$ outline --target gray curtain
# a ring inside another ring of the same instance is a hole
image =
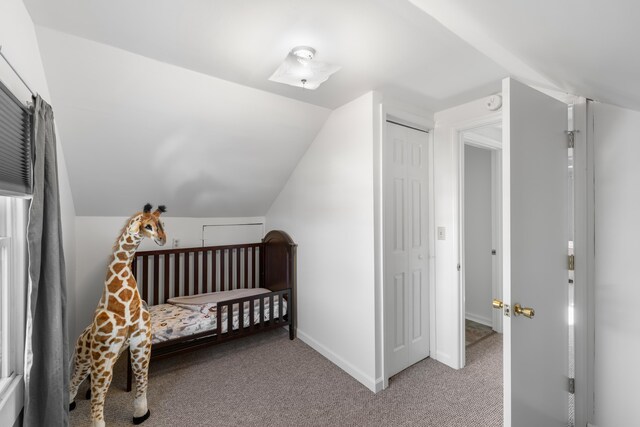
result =
[[[68,426],[68,406],[69,356],[66,314],[66,283],[62,236],[56,152],[56,141],[52,108],[38,96],[35,100],[34,127],[34,139],[33,198],[30,206],[28,231],[29,269],[29,285],[25,358],[25,392],[24,425],[29,427],[44,426]]]

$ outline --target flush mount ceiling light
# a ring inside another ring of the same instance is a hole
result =
[[[292,49],[282,63],[269,79],[271,81],[282,83],[306,89],[315,90],[333,74],[341,68],[340,66],[325,63],[314,60],[316,52],[312,47],[304,46],[299,46]]]

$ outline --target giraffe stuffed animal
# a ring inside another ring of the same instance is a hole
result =
[[[70,410],[75,409],[75,397],[79,387],[87,375],[91,375],[90,385],[92,426],[97,427],[105,426],[104,413],[104,402],[112,377],[114,365],[121,353],[129,346],[131,357],[131,363],[136,385],[133,420],[134,425],[145,421],[150,415],[147,405],[146,393],[151,344],[150,315],[137,289],[137,284],[131,268],[133,257],[143,238],[151,238],[159,245],[165,245],[166,237],[160,214],[166,211],[164,206],[160,206],[153,213],[151,204],[147,204],[142,212],[135,214],[128,222],[122,231],[115,245],[112,257],[107,269],[104,290],[92,322],[79,337],[76,345],[73,370],[69,388],[70,398]]]

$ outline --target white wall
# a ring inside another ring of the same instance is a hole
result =
[[[55,113],[55,103],[52,102],[41,59],[33,23],[22,1],[18,0],[1,0],[0,5],[0,43],[3,53],[11,62],[33,89],[52,105]],[[75,212],[64,155],[58,134],[57,151],[63,239],[66,263],[68,328],[71,335],[75,322],[76,313],[75,300]],[[2,59],[0,59],[0,79],[21,101],[30,101],[31,95]]]
[[[637,361],[640,350],[640,324],[633,306],[640,300],[640,287],[636,267],[640,250],[640,200],[638,196],[640,147],[640,113],[603,104],[594,104],[595,192],[595,405],[595,424],[601,427],[611,426],[638,425],[638,385],[640,381],[640,366]]]
[[[374,114],[375,94],[370,92],[332,112],[327,121],[301,160],[267,214],[267,228],[286,230],[298,245],[297,271],[298,337],[335,363],[371,390],[380,387],[380,379],[376,377],[376,343],[374,223]]]
[[[487,109],[482,98],[450,109],[435,113],[434,146],[434,179],[435,227],[446,227],[446,239],[435,241],[435,322],[436,326],[435,337],[435,351],[432,349],[432,357],[439,361],[457,369],[464,365],[464,361],[460,360],[461,346],[460,332],[461,328],[460,282],[457,267],[459,261],[459,174],[460,160],[459,145],[455,137],[455,128],[492,116],[492,112]]]
[[[490,303],[492,296],[492,241],[491,154],[489,150],[466,145],[464,156],[464,190],[465,278],[465,310],[466,318],[490,326],[492,325],[492,308]]]
[[[76,295],[77,311],[77,318],[70,339],[74,341],[91,320],[103,290],[107,264],[112,252],[112,248],[129,217],[88,217],[78,216],[75,221],[76,231],[77,265],[76,275],[77,289]],[[240,218],[188,218],[163,216],[164,223],[167,236],[167,245],[163,248],[171,248],[173,242],[177,239],[179,247],[193,247],[201,246],[202,232],[202,225],[215,224],[245,223],[264,222],[264,217]],[[216,235],[212,233],[207,241],[208,245],[231,243],[244,243],[259,242],[263,236],[263,228],[254,226],[246,228],[240,227],[232,227],[223,231]],[[140,250],[159,249],[153,241],[145,240],[140,245]]]

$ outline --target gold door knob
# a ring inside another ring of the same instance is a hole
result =
[[[499,309],[503,308],[503,304],[504,305],[502,301],[497,299],[493,299],[492,302],[492,307],[495,309]]]
[[[519,304],[515,304],[513,307],[514,314],[517,316],[522,315],[528,318],[533,318],[535,314],[535,310],[532,308],[527,307],[523,307]]]

